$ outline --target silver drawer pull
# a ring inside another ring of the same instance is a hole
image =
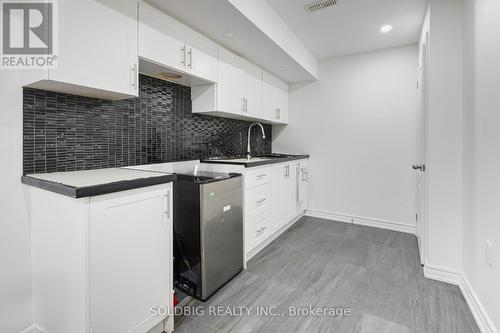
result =
[[[257,233],[261,233],[262,232],[266,229],[268,228],[264,226],[265,227],[261,227],[261,228],[257,230]]]
[[[302,175],[302,181],[304,182],[308,181],[308,173],[306,169],[307,168],[303,168],[301,169]]]
[[[265,202],[266,200],[266,198],[263,198],[259,200],[255,203],[258,205],[259,205]]]
[[[266,174],[259,174],[261,175],[257,175],[256,178],[260,179],[265,177],[268,175]]]

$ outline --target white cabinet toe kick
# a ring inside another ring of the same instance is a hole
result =
[[[204,166],[210,171],[243,173],[244,177],[244,235],[245,263],[272,241],[294,224],[304,213],[308,205],[308,159],[301,159],[256,167],[246,168],[240,165],[222,164],[209,164]]]

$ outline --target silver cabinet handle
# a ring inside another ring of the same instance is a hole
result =
[[[303,182],[307,182],[308,178],[308,174],[306,169],[304,168],[301,169],[302,176],[302,180]]]
[[[280,108],[277,108],[276,111],[276,119],[278,119],[279,121],[280,117]]]
[[[241,111],[244,112],[245,112],[245,98],[244,96],[241,100],[242,104],[241,105]]]
[[[190,48],[188,52],[187,52],[189,57],[187,58],[189,59],[188,66],[191,70],[192,68],[192,48]]]
[[[164,212],[168,219],[172,218],[171,217],[171,213],[170,194],[170,190],[168,190],[166,196],[165,194],[165,199],[167,207],[166,211]]]
[[[245,112],[248,113],[248,100],[245,96]]]
[[[420,171],[425,172],[426,168],[425,164],[414,164],[413,166],[412,164],[412,169],[415,170],[421,169],[420,170]]]
[[[137,70],[137,63],[136,63],[132,66],[131,67],[131,86],[135,89],[137,89],[137,79],[138,75]]]
[[[181,64],[185,66],[186,64],[186,46],[183,46],[181,49]]]
[[[262,232],[266,229],[268,228],[264,226],[264,227],[259,228],[257,231],[257,233],[261,233]]]
[[[267,176],[267,174],[261,174],[256,176],[257,179],[261,179]]]
[[[265,198],[263,198],[261,199],[257,201],[256,202],[257,207],[258,206],[264,203],[267,199]]]

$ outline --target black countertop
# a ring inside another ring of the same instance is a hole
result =
[[[157,172],[151,172],[135,170],[126,170],[119,167],[114,169],[108,169],[55,173],[51,174],[40,174],[24,175],[21,179],[22,183],[31,186],[75,198],[89,197],[139,188],[167,183],[177,180],[177,175],[173,174]],[[115,174],[118,172],[123,173],[122,177],[109,177],[110,181],[105,181],[110,172]]]
[[[281,163],[296,160],[305,159],[309,158],[309,155],[300,155],[278,154],[270,154],[272,155],[258,156],[255,157],[267,158],[263,160],[251,161],[239,161],[247,157],[228,157],[214,158],[201,160],[202,163],[231,164],[236,165],[242,165],[248,168],[253,167],[261,166],[271,164]]]

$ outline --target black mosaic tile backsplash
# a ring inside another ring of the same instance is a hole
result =
[[[37,173],[82,170],[207,158],[214,156],[243,156],[246,152],[246,139],[249,122],[195,114],[191,113],[190,88],[146,76],[140,75],[140,97],[119,101],[110,101],[33,89],[25,87],[23,95],[23,173]],[[256,127],[252,131],[252,148],[258,155],[271,153],[272,126],[265,124],[266,139],[261,138],[260,132]]]

